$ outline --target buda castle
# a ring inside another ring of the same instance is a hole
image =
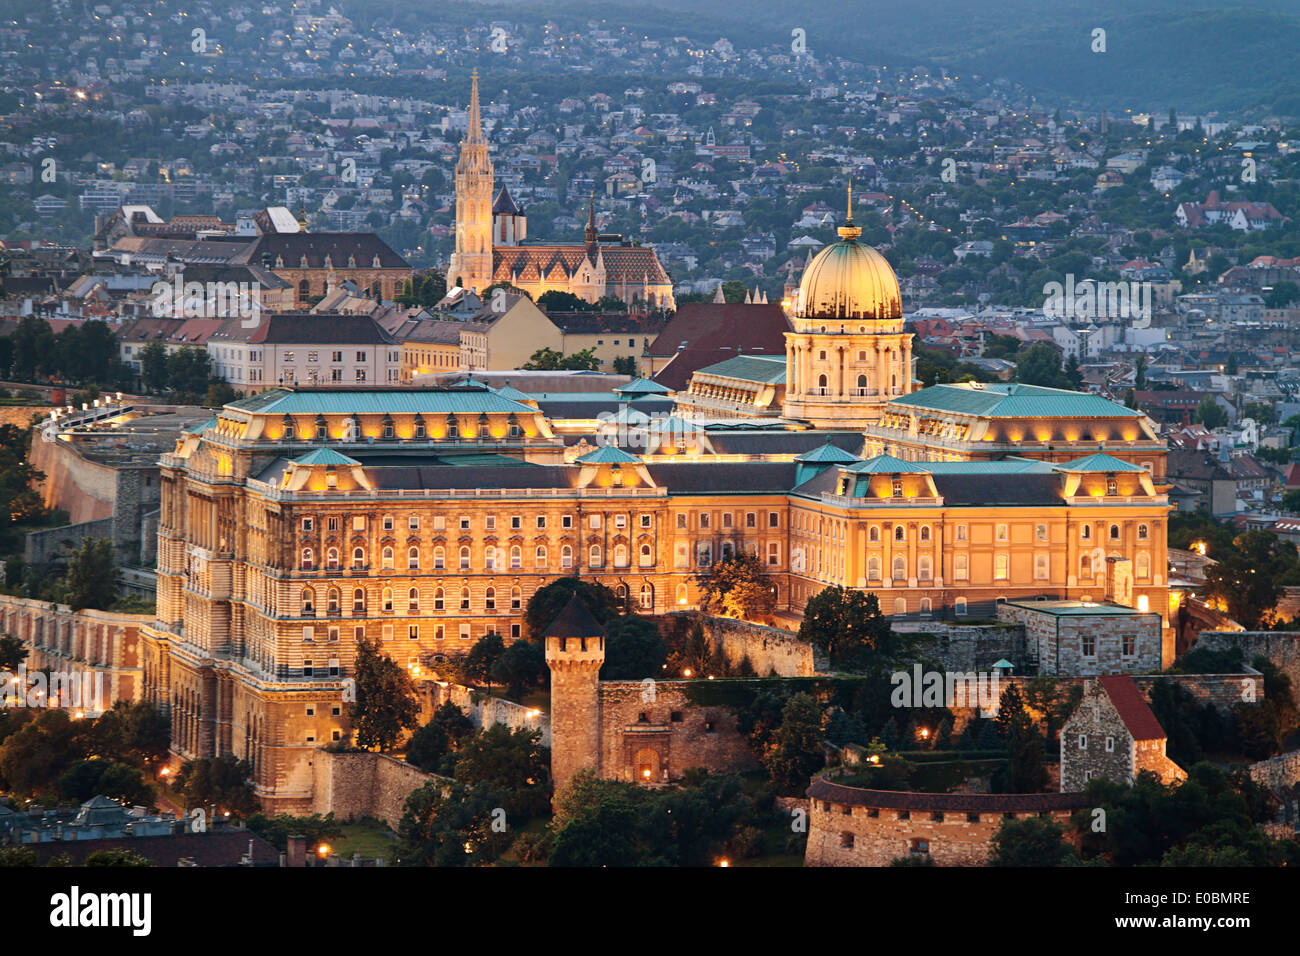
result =
[[[652,615],[697,607],[700,574],[732,553],[755,554],[768,574],[778,623],[796,628],[809,599],[830,585],[871,591],[897,623],[994,618],[1001,603],[1028,600],[1112,602],[1161,616],[1161,663],[1173,662],[1166,547],[1168,512],[1164,447],[1142,414],[1097,396],[1017,384],[916,386],[897,279],[881,254],[863,243],[851,220],[806,269],[790,312],[785,358],[747,359],[726,374],[703,368],[739,396],[750,386],[776,397],[772,415],[706,413],[653,381],[635,380],[610,393],[535,391],[471,380],[432,388],[277,388],[231,402],[183,436],[161,462],[157,621],[141,630],[144,697],[171,706],[173,749],[185,759],[232,754],[253,764],[256,789],[267,812],[305,812],[311,805],[314,748],[347,735],[342,697],[360,640],[369,639],[418,677],[492,631],[508,641],[524,637],[524,608],[537,589],[568,575],[607,585],[627,610]],[[453,279],[485,284],[520,246],[494,246],[489,238],[481,135],[475,93],[458,189],[464,199]],[[599,242],[583,262],[594,269],[611,251]],[[1068,651],[1085,662],[1098,651],[1085,643]]]

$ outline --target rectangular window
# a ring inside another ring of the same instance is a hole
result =
[[[484,530],[490,532],[496,530],[496,521],[495,516],[488,515],[484,519]],[[467,530],[466,526],[462,526],[462,530]]]
[[[303,662],[302,672],[304,677],[308,677],[313,676],[314,671],[313,662],[311,659],[304,659]]]
[[[302,639],[305,642],[310,643],[314,641],[314,627],[310,626],[303,626]]]
[[[955,541],[964,541],[968,540],[967,525],[963,524],[960,524],[955,527]]]
[[[767,564],[770,566],[778,566],[780,562],[780,544],[777,542],[769,542],[767,552]]]
[[[598,514],[593,514],[589,516],[589,528],[592,530],[599,530],[602,525],[602,516]]]
[[[768,528],[779,528],[779,513],[774,511],[768,513]]]
[[[416,624],[410,624],[408,627],[408,640],[419,640],[419,626]]]
[[[1009,540],[1009,526],[1006,524],[996,524],[996,540],[1000,542],[1004,542]]]
[[[1096,656],[1096,639],[1094,634],[1085,634],[1081,636],[1081,652],[1084,657],[1092,658]]]
[[[470,640],[470,624],[466,622],[462,622],[459,626],[459,636],[461,640]]]
[[[561,521],[561,527],[564,529],[571,529],[573,526],[573,522],[572,515],[567,514],[562,516]]]
[[[1048,541],[1048,526],[1045,524],[1037,524],[1035,527],[1035,536],[1037,541],[1044,542]]]
[[[1135,635],[1131,634],[1127,634],[1122,636],[1122,652],[1124,656],[1129,657],[1135,656]]]
[[[1105,738],[1105,752],[1113,752],[1115,745],[1115,739],[1112,735]]]
[[[365,516],[353,516],[352,527],[354,531],[364,531],[366,527],[366,520]]]

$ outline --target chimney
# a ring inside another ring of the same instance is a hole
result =
[[[306,855],[307,848],[305,835],[289,835],[287,843],[288,867],[302,868],[307,866]]]

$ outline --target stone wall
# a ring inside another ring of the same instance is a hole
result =
[[[410,793],[431,781],[451,782],[445,778],[423,772],[411,765],[388,755],[369,752],[333,752],[318,750],[313,757],[313,793],[309,812],[323,815],[332,812],[340,820],[353,821],[368,817],[380,820],[395,829],[399,826],[405,802]]]
[[[811,644],[800,640],[794,632],[731,618],[715,617],[703,617],[702,623],[711,647],[715,649],[720,646],[729,664],[736,666],[747,656],[755,674],[759,676],[802,677],[814,676],[817,671],[814,660],[814,649]]]
[[[1252,780],[1262,786],[1272,790],[1283,790],[1300,784],[1300,751],[1293,751],[1250,765],[1249,772]]]
[[[692,682],[660,682],[650,685],[640,682],[603,682],[599,685],[601,733],[600,776],[610,779],[660,784],[679,779],[686,770],[699,767],[718,774],[745,771],[758,767],[746,737],[737,730],[735,716],[729,706],[703,706],[693,703],[684,688]]]
[[[496,723],[504,724],[512,730],[525,729],[542,731],[541,743],[547,747],[551,747],[551,730],[549,716],[541,711],[507,700],[482,695],[471,688],[461,685],[431,681],[426,684],[429,700],[430,714],[423,716],[427,720],[433,710],[447,702],[453,703],[468,716],[476,728],[485,729]]]
[[[1163,661],[1162,621],[1159,614],[1137,612],[1117,614],[1100,607],[1097,613],[1061,614],[1035,608],[1030,604],[1007,603],[998,608],[999,619],[1024,627],[1027,655],[1038,662],[1039,674],[1097,676],[1116,673],[1141,673],[1159,670],[1169,662]],[[1132,653],[1125,653],[1125,638],[1132,638]],[[1084,655],[1085,638],[1092,646],[1092,654]]]
[[[965,625],[936,622],[932,625],[923,625],[924,630],[908,635],[916,641],[916,656],[931,661],[941,669],[951,671],[989,671],[998,660],[1004,659],[1022,668],[1031,662],[1023,628],[1009,624],[987,625]]]
[[[69,551],[80,547],[85,539],[112,539],[114,531],[114,519],[109,517],[38,531],[28,532],[25,537],[24,561],[30,565],[46,565],[66,562]]]
[[[1264,656],[1290,678],[1293,688],[1300,688],[1300,632],[1202,631],[1196,646],[1218,651],[1240,646],[1243,652],[1243,662],[1249,665],[1256,655]]]
[[[134,701],[143,698],[141,628],[151,623],[148,615],[125,614],[87,609],[74,613],[68,606],[0,594],[0,633],[18,637],[29,651],[25,664],[29,672],[44,669],[83,676],[103,675],[106,708],[116,701]]]
[[[1005,794],[942,794],[876,791],[832,783],[823,778],[815,778],[808,791],[810,799],[809,830],[804,866],[888,866],[893,859],[928,856],[938,866],[987,866],[994,836],[1006,817],[1025,818],[1045,814],[1069,833],[1069,815],[1086,804],[1081,793]]]

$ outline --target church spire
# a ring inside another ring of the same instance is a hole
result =
[[[466,142],[477,143],[483,142],[483,136],[481,120],[477,68],[472,71],[471,97],[468,114],[468,124]]]
[[[585,233],[585,241],[588,246],[594,246],[597,242],[597,234],[594,217],[594,197],[589,200],[589,213]]]
[[[848,186],[848,190],[847,213],[844,225],[838,228],[837,232],[843,241],[850,241],[855,240],[861,235],[862,230],[853,224],[852,189],[852,181],[850,178]]]

